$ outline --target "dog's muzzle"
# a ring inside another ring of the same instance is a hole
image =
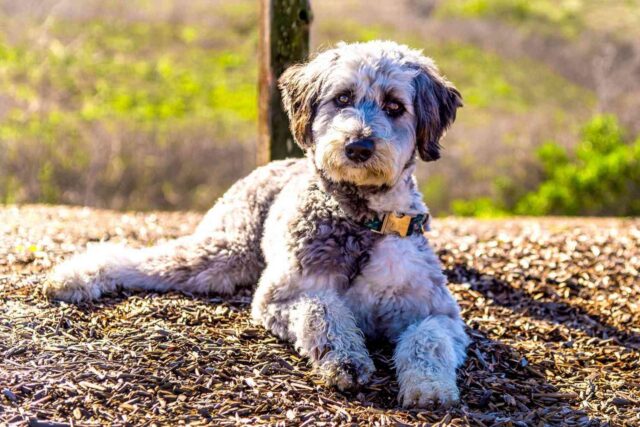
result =
[[[345,153],[347,157],[352,161],[359,163],[363,162],[369,159],[373,154],[375,149],[375,145],[373,139],[363,139],[348,143],[345,147]]]

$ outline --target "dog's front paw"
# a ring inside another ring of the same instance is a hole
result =
[[[400,404],[405,408],[428,408],[436,406],[449,406],[454,404],[459,401],[459,392],[455,381],[455,377],[433,377],[418,373],[408,374],[408,372],[400,383],[400,389],[398,399]]]
[[[335,387],[342,391],[357,389],[361,386],[367,384],[370,380],[375,368],[374,364],[369,355],[365,353],[359,354],[342,354],[334,352],[330,352],[321,360],[318,370],[327,384]]]

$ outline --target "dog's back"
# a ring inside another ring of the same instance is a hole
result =
[[[235,183],[215,204],[207,213],[197,228],[195,234],[209,234],[219,232],[223,232],[228,236],[253,247],[259,247],[262,228],[270,207],[276,197],[287,183],[301,174],[307,171],[306,161],[302,159],[288,159],[286,160],[274,161],[255,170],[249,175]]]

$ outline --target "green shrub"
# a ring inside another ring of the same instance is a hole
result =
[[[585,126],[581,140],[576,148],[575,156],[572,160],[562,148],[552,143],[548,143],[539,148],[538,155],[546,177],[537,190],[528,194],[519,201],[515,207],[516,214],[544,215],[552,214],[571,215],[640,215],[640,138],[628,145],[624,139],[624,134],[614,116],[598,116]]]
[[[510,206],[506,206],[504,192],[500,192],[496,201],[486,197],[467,201],[455,201],[452,206],[454,214],[466,216],[495,216],[507,213],[522,215],[570,215],[631,216],[640,214],[640,137],[630,144],[625,141],[624,133],[614,116],[606,115],[593,118],[583,129],[580,140],[572,157],[562,146],[551,141],[539,147],[536,154],[543,172],[543,180],[536,189],[521,196]]]

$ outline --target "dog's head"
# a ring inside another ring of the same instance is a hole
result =
[[[453,85],[440,75],[433,61],[416,50],[389,41],[374,41],[369,43],[340,44],[335,48],[321,53],[307,63],[293,66],[285,71],[279,81],[285,108],[290,118],[292,132],[296,141],[312,158],[317,168],[332,180],[352,183],[359,186],[393,186],[399,178],[404,168],[413,161],[416,150],[425,162],[440,158],[440,139],[455,118],[457,108],[462,106],[461,95]]]

